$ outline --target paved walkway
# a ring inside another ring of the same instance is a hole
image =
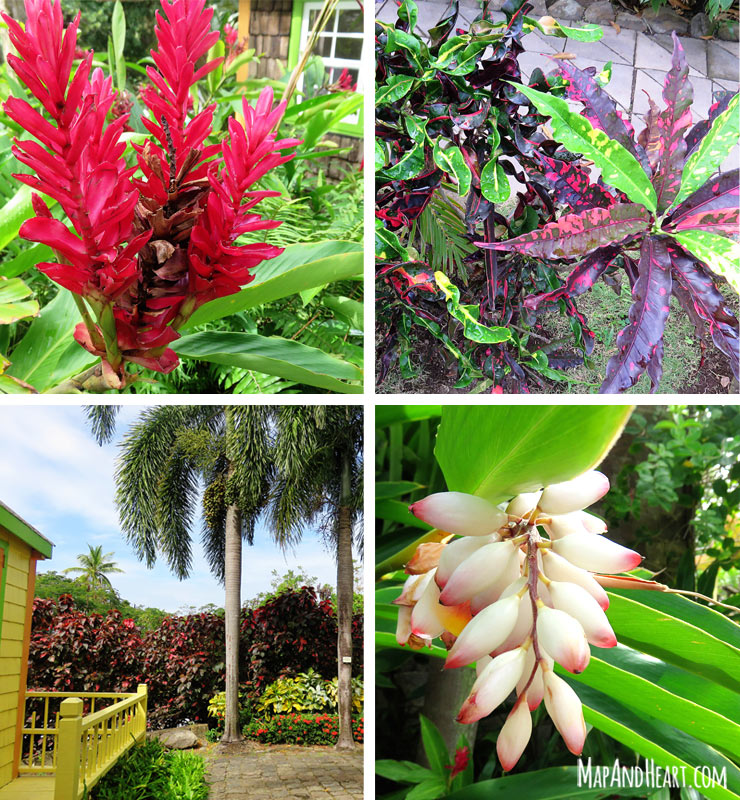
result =
[[[348,752],[337,751],[330,747],[305,747],[294,745],[261,745],[251,741],[209,749],[204,757],[208,766],[209,800],[363,800],[363,747]]]
[[[546,36],[537,31],[522,38],[525,51],[518,58],[525,79],[537,65],[547,73],[556,64],[547,56],[559,53],[569,53],[575,56],[570,62],[581,68],[593,66],[600,70],[608,61],[612,61],[612,80],[606,88],[640,131],[642,124],[642,116],[649,109],[646,93],[662,108],[661,94],[665,75],[671,65],[672,39],[668,34],[649,35],[624,28],[618,33],[612,26],[602,26],[605,35],[599,42],[586,43]],[[705,119],[715,91],[727,89],[738,91],[739,43],[680,37],[690,68],[690,79],[694,89],[693,120]],[[426,33],[442,16],[448,5],[444,0],[417,0],[419,11],[418,30]],[[473,0],[461,0],[458,25],[469,24],[479,13],[479,4]],[[384,0],[376,6],[376,16],[384,23],[396,21],[396,0]],[[722,169],[737,167],[740,149],[735,147]],[[494,19],[506,19],[501,12],[493,12]],[[571,26],[578,27],[584,23],[568,22]]]

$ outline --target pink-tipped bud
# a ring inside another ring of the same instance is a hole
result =
[[[553,541],[552,548],[555,553],[563,557],[578,567],[594,572],[625,572],[635,568],[641,563],[642,557],[639,553],[617,544],[604,536],[597,536],[587,532],[572,534],[561,539]]]
[[[537,505],[539,500],[540,492],[533,492],[529,493],[523,493],[518,495],[511,500],[506,509],[507,514],[516,517],[524,517],[530,513]]]
[[[440,597],[440,602],[446,605],[457,605],[470,599],[475,595],[485,590],[506,568],[509,561],[516,557],[516,547],[508,541],[489,544],[478,550],[462,562],[455,570],[447,581]]]
[[[605,610],[609,605],[609,599],[607,594],[601,586],[590,573],[572,564],[561,556],[548,549],[542,551],[543,565],[543,570],[548,578],[552,580],[574,583],[582,587],[597,601],[601,608]]]
[[[586,728],[580,699],[571,687],[551,670],[546,670],[544,676],[544,685],[545,691],[544,698],[547,711],[569,750],[573,755],[581,755],[586,735]]]
[[[527,700],[530,711],[536,710],[542,702],[544,695],[543,668],[542,662],[539,663],[534,677],[527,692]],[[552,669],[553,663],[552,659],[545,658],[543,653],[543,661],[547,664],[547,668]]]
[[[438,586],[443,589],[453,572],[461,563],[478,550],[486,545],[500,541],[498,533],[487,537],[472,537],[466,536],[453,540],[447,544],[441,554],[435,577]]]
[[[496,745],[498,757],[504,771],[508,771],[516,765],[531,737],[532,723],[530,712],[526,701],[522,698],[515,704],[499,734]]]
[[[592,645],[605,648],[610,648],[616,646],[617,640],[604,612],[596,601],[586,590],[574,583],[556,581],[552,581],[549,586],[550,594],[554,607],[566,613],[578,621],[584,629],[588,640]]]
[[[559,515],[586,508],[604,496],[609,489],[609,481],[606,476],[595,470],[591,470],[571,480],[551,485],[545,488],[539,501],[539,507],[544,513]]]
[[[498,601],[484,609],[469,622],[458,637],[448,654],[445,664],[445,668],[455,668],[471,663],[490,653],[506,639],[516,623],[520,601],[518,596],[514,595]]]
[[[432,579],[427,585],[417,602],[413,607],[411,618],[411,632],[421,638],[431,640],[441,635],[444,631],[445,627],[438,613],[439,603],[439,589]]]
[[[603,534],[606,530],[606,526],[604,522],[597,517],[581,510],[562,515],[555,515],[550,518],[550,521],[543,526],[552,540],[566,536],[575,533],[588,532],[596,534]]]
[[[525,652],[522,647],[495,657],[481,673],[473,685],[470,695],[465,700],[457,717],[457,721],[464,724],[475,722],[491,713],[514,689],[521,676],[525,659]]]
[[[473,596],[471,600],[471,611],[474,615],[480,612],[484,608],[501,598],[506,589],[515,583],[517,583],[521,573],[521,565],[520,560],[525,558],[524,554],[520,551],[517,552],[518,557],[510,559],[502,572],[497,579],[481,592]]]
[[[539,641],[550,655],[567,670],[576,674],[581,673],[588,665],[590,658],[590,652],[584,630],[580,623],[568,614],[559,610],[543,606],[538,609],[536,630]]]
[[[411,634],[411,622],[412,606],[401,605],[398,610],[398,613],[396,631],[396,640],[398,644],[402,646],[406,644]]]
[[[466,536],[483,536],[496,532],[507,520],[507,514],[486,500],[477,496],[459,492],[440,492],[428,496],[408,507],[411,513],[434,527],[450,533]]]

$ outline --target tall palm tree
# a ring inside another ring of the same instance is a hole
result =
[[[88,544],[88,553],[78,555],[77,560],[81,566],[71,567],[63,570],[62,573],[80,573],[80,577],[87,587],[88,592],[93,592],[97,589],[105,587],[113,588],[107,574],[123,572],[115,562],[106,560],[114,555],[114,552],[102,553],[102,546],[92,546]]]
[[[360,522],[362,515],[363,414],[360,406],[332,406],[277,407],[276,412],[277,427],[274,456],[277,472],[270,508],[271,521],[277,541],[284,544],[298,540],[305,524],[320,522],[322,531],[334,551],[337,565],[338,679],[339,730],[337,748],[354,748],[351,717],[352,707],[351,683],[353,578],[352,545],[354,535],[361,551],[362,543]]]
[[[199,480],[204,481],[202,542],[212,572],[225,585],[226,704],[224,742],[238,741],[241,737],[238,722],[238,662],[242,539],[252,542],[255,524],[268,499],[273,469],[270,454],[269,410],[264,406],[169,406],[148,407],[131,427],[122,442],[116,475],[116,502],[123,532],[141,560],[152,568],[159,553],[180,580],[189,577],[192,567],[191,537],[197,512]],[[88,419],[99,443],[112,440],[117,406],[96,406],[87,408]]]

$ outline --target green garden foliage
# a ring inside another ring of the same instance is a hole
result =
[[[295,713],[291,714],[282,714],[262,719],[254,719],[242,729],[246,738],[269,744],[332,745],[336,743],[338,732],[338,718],[336,714],[321,714],[317,715]],[[364,725],[361,717],[353,717],[353,740],[361,743],[364,739]]]

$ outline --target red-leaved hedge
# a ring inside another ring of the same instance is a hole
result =
[[[131,620],[124,619],[118,611],[87,615],[77,610],[70,595],[62,595],[57,601],[35,599],[29,661],[28,689],[55,691],[134,691],[139,682],[149,685],[149,724],[157,729],[187,721],[206,721],[208,699],[224,688],[224,633],[222,616],[207,613],[166,617],[159,628],[144,635]],[[258,608],[244,613],[241,628],[240,655],[240,678],[253,695],[282,675],[305,671],[310,667],[329,679],[336,674],[336,621],[329,601],[319,601],[312,588],[304,587],[298,591],[287,591]],[[354,674],[362,674],[362,617],[358,614],[353,623]]]

